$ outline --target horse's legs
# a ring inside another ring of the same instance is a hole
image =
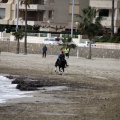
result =
[[[61,67],[59,65],[59,72],[61,72]]]
[[[59,75],[62,75],[63,72],[62,67],[59,66]]]
[[[62,67],[59,67],[59,72],[63,72],[63,71]]]
[[[62,71],[64,72],[64,67],[62,67]]]
[[[57,65],[55,68],[55,72],[57,72]]]

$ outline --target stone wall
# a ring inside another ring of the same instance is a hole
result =
[[[92,48],[92,57],[101,58],[115,58],[119,59],[120,57],[120,49],[110,49],[96,48]],[[2,52],[11,52],[16,53],[16,42],[2,41],[0,41],[0,48]],[[42,54],[42,50],[43,44],[28,43],[27,45],[28,47],[28,54]],[[77,47],[77,48],[73,50],[74,49],[71,49],[70,54],[72,56],[77,56],[77,51],[79,51],[79,57],[83,57],[87,58],[88,54],[88,47]],[[47,45],[48,49],[47,54],[50,55],[57,55],[59,52],[61,48],[60,46],[54,45]],[[24,43],[21,42],[20,45],[20,53],[23,53],[24,49]]]

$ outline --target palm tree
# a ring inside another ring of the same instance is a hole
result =
[[[12,34],[13,35],[14,35],[17,41],[16,54],[19,54],[20,42],[18,41],[24,37],[23,29],[22,31],[22,29],[18,29],[17,31]]]
[[[88,38],[90,42],[89,47],[89,52],[88,59],[91,59],[91,42],[94,36],[98,34],[98,33],[102,28],[102,26],[100,22],[102,18],[100,17],[96,17],[98,11],[96,9],[89,6],[89,7],[82,10],[83,16],[79,15],[77,16],[80,17],[81,21],[78,27],[79,30],[81,34],[86,35]]]
[[[34,0],[21,0],[20,4],[21,2],[21,6],[23,3],[25,6],[25,35],[24,48],[24,54],[27,55],[27,6],[30,7],[29,5],[31,1],[32,2]]]
[[[70,49],[75,49],[76,48],[76,44],[73,43],[72,39],[73,38],[69,36],[67,37],[64,36],[62,40],[61,38],[62,42],[62,43],[58,45],[63,47],[60,49],[65,49],[66,47],[69,48],[69,53],[70,51]]]

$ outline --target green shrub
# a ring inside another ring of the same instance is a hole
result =
[[[110,37],[109,42],[112,43],[114,42],[116,37],[114,36],[112,37]]]
[[[100,38],[99,41],[100,42],[108,42],[110,38],[109,36],[104,36]]]
[[[112,36],[114,37],[108,36],[103,36],[99,38],[95,38],[94,41],[95,42],[103,42],[116,43],[120,43],[120,36]]]
[[[116,36],[116,38],[114,42],[116,43],[120,43],[120,36]]]

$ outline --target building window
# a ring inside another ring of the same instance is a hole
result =
[[[99,14],[99,16],[104,17],[108,17],[109,15],[109,10],[107,9],[100,9]]]
[[[51,10],[50,9],[48,17],[49,19],[53,19],[53,11]]]
[[[4,19],[5,17],[5,9],[4,8],[0,8],[0,19]]]
[[[44,6],[47,2],[47,0],[44,0]]]
[[[54,5],[54,0],[49,0],[49,4],[52,5]]]
[[[48,2],[53,3],[54,3],[54,0],[51,0]]]
[[[14,19],[14,11],[13,9],[11,15],[12,19]]]
[[[3,3],[7,3],[9,1],[7,0],[2,0],[1,2]]]
[[[44,5],[44,3],[45,5],[44,0],[39,0],[38,4]]]

